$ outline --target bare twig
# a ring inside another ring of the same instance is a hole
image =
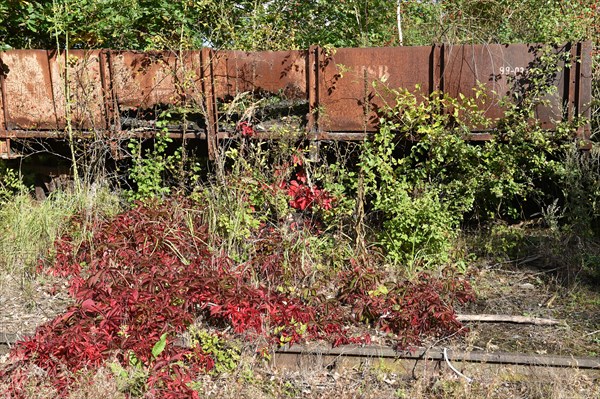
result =
[[[443,352],[444,358],[444,359],[449,367],[453,371],[458,375],[464,378],[469,384],[473,382],[473,379],[466,376],[456,369],[450,362],[448,358],[447,352],[447,348],[444,348]]]
[[[463,322],[484,322],[507,323],[529,324],[538,325],[545,325],[549,326],[561,324],[558,320],[541,318],[522,316],[505,315],[485,314],[480,314],[478,315],[457,315],[457,320]]]

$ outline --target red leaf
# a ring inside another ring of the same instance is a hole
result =
[[[81,304],[81,308],[85,311],[83,312],[98,312],[100,311],[98,307],[96,305],[95,301],[91,299],[87,299]]]

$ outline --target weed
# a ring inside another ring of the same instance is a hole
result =
[[[0,205],[7,202],[16,195],[23,192],[27,191],[27,187],[23,184],[22,180],[18,174],[12,169],[6,168],[4,165],[0,164]]]
[[[596,145],[587,153],[582,153],[575,147],[569,148],[565,154],[565,164],[564,173],[561,177],[561,186],[565,200],[564,216],[567,227],[582,237],[600,236],[600,198],[600,148]]]
[[[451,252],[460,224],[471,219],[480,222],[497,218],[522,219],[525,211],[523,204],[534,199],[543,204],[547,199],[547,182],[563,174],[574,189],[568,195],[582,196],[585,187],[576,187],[579,180],[573,176],[583,174],[583,168],[589,169],[585,188],[594,186],[593,168],[579,163],[580,168],[565,174],[566,166],[560,159],[585,121],[581,117],[558,124],[553,133],[543,129],[536,117],[537,107],[547,104],[547,97],[556,90],[553,83],[562,63],[569,63],[568,55],[557,53],[550,47],[542,47],[536,51],[536,58],[524,74],[513,81],[512,97],[502,100],[506,110],[503,117],[495,121],[486,117],[483,106],[487,100],[482,88],[475,88],[472,98],[461,94],[457,99],[437,91],[424,97],[405,89],[389,89],[376,81],[374,88],[385,93],[381,100],[392,98],[379,112],[380,128],[371,141],[365,142],[360,158],[361,174],[364,178],[365,193],[380,224],[379,239],[390,262],[405,266],[412,272],[448,264],[453,261]],[[468,142],[474,126],[489,127],[495,122],[497,126],[492,138],[480,146]],[[552,197],[552,205],[545,208],[548,220],[559,218],[558,205]],[[579,201],[579,214],[593,212],[594,201],[587,205]]]
[[[171,192],[171,188],[166,182],[168,172],[173,173],[177,170],[177,166],[181,161],[182,156],[179,150],[172,154],[167,154],[167,147],[173,141],[168,135],[167,123],[171,113],[165,112],[161,115],[161,119],[156,122],[156,127],[163,129],[155,135],[152,149],[146,149],[143,155],[141,141],[135,140],[130,141],[128,145],[133,158],[133,165],[130,170],[130,177],[136,185],[136,189],[126,191],[126,196],[130,201],[143,200],[149,200],[155,198],[161,199]]]
[[[47,255],[48,249],[52,247],[54,240],[66,231],[70,223],[70,217],[76,213],[81,212],[84,218],[91,219],[114,215],[120,208],[119,198],[101,185],[95,185],[74,193],[59,191],[52,193],[48,199],[42,202],[35,201],[26,193],[19,194],[4,203],[0,210],[0,254],[0,269],[5,273],[23,278],[31,276],[39,259]]]
[[[144,395],[148,389],[147,382],[150,372],[152,366],[165,349],[167,341],[167,333],[164,333],[152,348],[149,364],[145,364],[137,357],[133,351],[130,351],[128,355],[128,367],[125,368],[117,361],[109,363],[109,367],[116,378],[118,387],[121,392],[126,392],[136,397],[140,397]]]
[[[240,360],[240,350],[233,345],[217,335],[193,326],[188,329],[190,337],[190,347],[200,346],[203,352],[211,356],[214,361],[214,367],[210,372],[221,373],[231,372],[236,369]]]
[[[235,368],[237,358],[235,349],[228,347],[217,337],[192,329],[190,333],[197,344],[189,348],[177,346],[165,337],[184,333],[195,319],[202,318],[211,326],[229,326],[233,333],[242,337],[262,340],[272,345],[291,344],[306,339],[324,339],[334,344],[369,342],[369,334],[353,335],[345,328],[350,323],[370,323],[396,336],[401,347],[418,342],[422,334],[447,334],[460,330],[451,305],[472,299],[468,282],[447,277],[442,280],[421,274],[416,281],[389,282],[385,273],[358,266],[351,272],[342,272],[336,286],[342,287],[336,299],[312,294],[310,302],[288,290],[277,289],[288,286],[282,253],[276,250],[281,236],[266,228],[255,257],[240,266],[221,254],[212,254],[206,244],[208,231],[199,218],[189,219],[187,209],[194,210],[192,202],[177,198],[153,206],[141,205],[110,220],[94,220],[93,238],[79,242],[69,234],[56,241],[54,263],[46,270],[52,274],[70,277],[69,292],[76,302],[62,315],[39,328],[34,336],[19,344],[11,356],[16,365],[34,364],[53,377],[53,384],[62,395],[73,383],[71,374],[86,367],[99,368],[111,357],[121,364],[129,364],[130,372],[113,365],[116,374],[122,376],[130,389],[172,397],[183,394],[196,395],[190,385],[198,372],[212,370],[218,363],[222,372]],[[14,384],[11,393],[28,381],[26,373],[13,374],[9,375]],[[288,270],[296,270],[294,262]]]

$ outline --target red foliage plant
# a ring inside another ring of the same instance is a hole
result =
[[[315,205],[320,206],[323,210],[328,210],[332,209],[332,197],[325,191],[315,186],[310,186],[298,180],[291,180],[288,186],[287,191],[290,198],[289,203],[291,207],[301,211],[303,211]]]
[[[279,188],[284,189],[290,198],[289,203],[290,207],[300,211],[312,210],[312,209],[317,207],[326,210],[332,210],[334,199],[326,190],[322,189],[315,184],[310,184],[305,171],[301,168],[295,175],[295,179],[291,179],[288,183],[280,183]],[[301,162],[297,160],[293,162]]]
[[[456,318],[453,304],[457,303],[464,304],[475,299],[473,291],[467,281],[450,277],[436,279],[425,273],[420,273],[411,280],[384,284],[381,272],[359,266],[354,262],[354,267],[351,271],[341,273],[340,277],[342,289],[338,299],[344,304],[351,306],[354,317],[359,321],[373,324],[379,330],[398,334],[398,348],[400,349],[418,342],[423,334],[442,336],[451,332],[460,332],[463,326]]]
[[[261,337],[271,343],[293,343],[305,339],[323,339],[335,344],[368,342],[368,336],[350,337],[347,328],[350,323],[370,321],[378,327],[401,336],[403,345],[418,342],[420,334],[433,332],[437,334],[452,333],[460,328],[451,307],[451,302],[468,300],[471,294],[468,285],[450,280],[444,283],[425,277],[417,284],[407,282],[396,287],[384,296],[373,295],[372,291],[382,276],[358,266],[352,271],[341,275],[339,299],[323,301],[316,298],[310,301],[278,292],[275,287],[284,285],[283,256],[273,250],[281,239],[268,231],[262,233],[256,257],[246,265],[237,265],[225,256],[212,254],[207,247],[207,228],[197,218],[190,221],[184,209],[199,206],[184,199],[173,199],[154,206],[141,205],[93,227],[94,236],[76,246],[73,237],[66,236],[56,241],[54,263],[45,271],[69,278],[69,292],[76,302],[62,315],[37,329],[35,335],[17,344],[11,353],[10,366],[0,369],[0,380],[10,386],[4,397],[20,398],[28,376],[23,371],[29,364],[43,370],[52,381],[61,396],[65,396],[76,372],[83,369],[93,369],[114,358],[125,365],[131,353],[147,366],[149,371],[147,385],[150,393],[158,397],[185,398],[198,396],[190,384],[198,374],[213,367],[215,361],[199,347],[185,348],[173,344],[173,339],[198,318],[215,327],[230,327],[235,333],[248,339]],[[155,360],[151,349],[165,332],[169,338],[166,347]],[[374,276],[371,282],[358,281],[369,275]]]
[[[242,137],[247,138],[251,138],[255,133],[255,132],[253,128],[248,122],[244,121],[242,121],[237,125],[237,129],[240,133]]]

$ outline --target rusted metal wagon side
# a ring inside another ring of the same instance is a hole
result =
[[[58,139],[67,137],[70,130],[76,137],[100,139],[114,142],[134,136],[153,136],[158,130],[155,123],[156,110],[195,103],[202,107],[205,102],[200,51],[185,52],[181,54],[172,52],[141,52],[98,50],[91,51],[75,50],[59,53],[55,51],[37,50],[14,50],[0,53],[0,141],[3,145],[0,150],[5,158],[11,156],[10,139]],[[201,128],[191,132],[191,138],[206,139],[205,129]],[[168,132],[173,136],[182,137],[181,132]]]
[[[180,52],[136,52],[103,50],[62,52],[42,50],[13,50],[0,53],[0,153],[4,158],[16,155],[10,149],[10,139],[65,138],[69,130],[77,132],[78,137],[93,137],[114,142],[137,136],[150,137],[160,130],[155,123],[160,111],[173,108],[186,111],[186,122],[168,128],[171,137],[207,140],[210,155],[214,156],[218,140],[235,134],[235,129],[224,118],[222,106],[243,94],[252,99],[276,98],[303,118],[302,126],[312,139],[356,140],[376,131],[381,109],[391,98],[385,88],[405,88],[425,97],[434,91],[441,90],[452,96],[474,96],[473,88],[480,83],[491,100],[484,105],[487,117],[501,117],[503,110],[499,100],[511,90],[511,82],[525,76],[528,69],[535,66],[540,46],[514,44],[510,45],[476,45],[415,47],[327,49],[315,46],[305,51],[256,52],[203,50]],[[556,122],[580,115],[589,117],[591,98],[591,42],[564,45],[554,51],[571,54],[571,59],[553,79],[558,92],[548,97],[548,105],[537,109],[543,128],[553,129]],[[589,140],[589,126],[580,129],[579,138]],[[473,139],[486,139],[490,136],[482,132]]]
[[[437,89],[453,97],[457,97],[461,94],[468,98],[475,98],[474,88],[481,86],[488,100],[485,104],[481,104],[488,118],[497,119],[505,113],[501,100],[512,93],[527,78],[529,69],[538,66],[542,49],[540,45],[513,44],[509,45],[479,45],[379,48],[352,48],[329,50],[316,47],[311,50],[311,61],[315,85],[310,88],[313,99],[310,107],[320,114],[314,126],[319,137],[344,139],[361,138],[377,129],[378,113],[387,101],[392,101],[384,88],[404,88],[423,98]],[[537,114],[543,128],[554,129],[556,122],[579,115],[589,118],[591,98],[591,42],[568,44],[554,49],[555,54],[566,53],[570,55],[570,63],[560,62],[560,70],[553,78],[553,83],[557,88],[556,92],[546,97],[547,105],[538,107]],[[473,139],[488,139],[490,135],[473,125]],[[589,140],[589,125],[579,131],[580,139]]]

